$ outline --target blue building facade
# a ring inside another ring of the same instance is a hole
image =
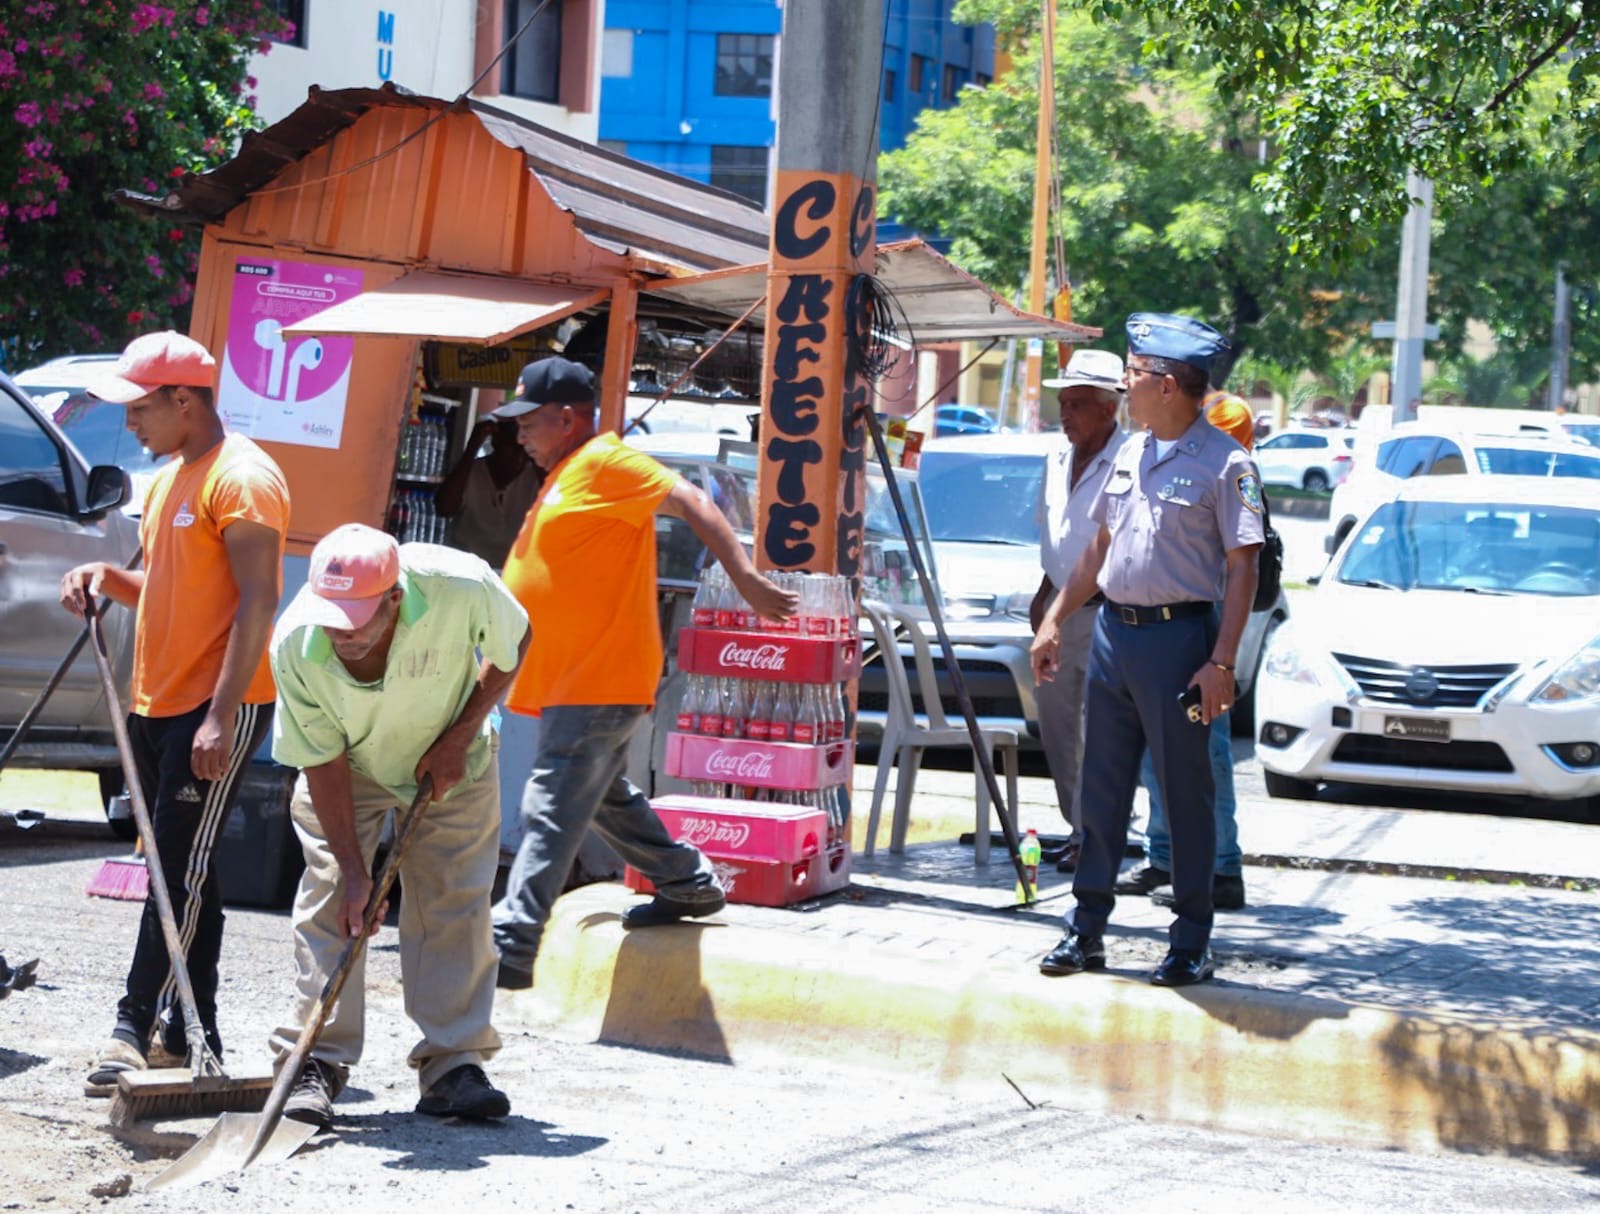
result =
[[[764,202],[775,127],[776,64],[781,56],[782,13],[776,0],[607,0],[602,52],[599,134],[601,145],[685,176],[726,188]],[[959,26],[949,18],[954,0],[888,0],[881,91],[880,140],[883,151],[901,147],[922,108],[952,106],[964,84],[988,84],[993,75],[994,41],[992,28]]]

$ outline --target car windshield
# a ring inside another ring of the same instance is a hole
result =
[[[1574,476],[1600,480],[1600,455],[1526,448],[1497,448],[1479,447],[1475,453],[1479,471],[1486,473],[1525,476]]]
[[[49,416],[91,465],[115,465],[132,474],[153,472],[163,461],[143,448],[126,428],[123,406],[97,399],[76,388],[31,387],[27,390],[41,411]]]
[[[1419,589],[1568,596],[1600,596],[1600,509],[1487,502],[1464,503],[1395,501],[1377,509],[1348,548],[1337,578],[1340,583],[1402,590]]]
[[[1034,546],[1040,543],[1038,509],[1045,462],[1044,454],[995,454],[987,452],[943,452],[924,450],[919,465],[919,480],[933,540],[942,541]]]

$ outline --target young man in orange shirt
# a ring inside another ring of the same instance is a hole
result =
[[[212,857],[246,764],[270,730],[275,692],[266,652],[279,595],[290,499],[280,469],[253,441],[225,431],[214,406],[215,360],[199,342],[171,331],[137,337],[91,394],[126,407],[126,425],[154,455],[172,456],[152,481],[140,524],[145,570],[127,571],[98,562],[74,568],[62,581],[63,607],[81,616],[87,598],[103,594],[137,612],[128,728],[203,1026],[212,1050],[221,1055],[215,1010],[223,915]],[[170,961],[153,899],[147,899],[113,1034],[91,1068],[85,1091],[108,1096],[120,1071],[143,1069],[153,1043],[181,1058],[187,1049]]]
[[[656,898],[625,913],[624,927],[648,926],[716,913],[725,902],[708,861],[694,846],[673,841],[641,791],[623,775],[630,738],[651,709],[664,660],[657,614],[654,515],[659,511],[683,518],[726,570],[747,602],[765,618],[786,619],[796,612],[796,597],[757,572],[723,515],[703,492],[610,433],[597,434],[593,375],[584,365],[552,356],[524,367],[519,394],[490,417],[515,419],[523,448],[548,477],[507,558],[503,580],[530,616],[533,641],[506,701],[510,710],[541,717],[541,731],[521,810],[527,830],[509,875],[505,899],[493,909],[500,987],[527,988],[544,925],[590,824],[617,852],[656,885]]]

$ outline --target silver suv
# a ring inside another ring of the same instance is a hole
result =
[[[59,583],[68,569],[88,561],[126,564],[138,549],[137,524],[120,509],[131,493],[128,475],[112,465],[91,466],[55,424],[5,375],[0,373],[0,741],[8,739],[79,634],[83,625],[59,606]],[[91,655],[85,650],[67,673],[9,763],[19,766],[97,771],[107,799],[121,790],[123,781],[99,678]],[[118,608],[106,614],[106,638],[124,689],[131,663],[132,613]]]

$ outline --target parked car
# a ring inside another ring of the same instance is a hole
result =
[[[125,510],[136,515],[141,510],[149,480],[162,461],[145,449],[125,426],[123,406],[93,398],[85,390],[92,377],[120,356],[112,353],[64,356],[19,373],[14,380],[72,443],[91,465],[115,465],[127,471],[133,484]]]
[[[93,560],[125,565],[138,549],[137,524],[120,510],[131,489],[126,472],[110,464],[91,465],[48,417],[9,377],[0,373],[0,737],[8,739],[80,632],[82,624],[59,606],[59,584],[68,569]],[[10,762],[18,766],[97,771],[107,799],[122,790],[122,775],[98,672],[87,651],[69,669]],[[117,608],[106,615],[107,642],[124,690],[131,661],[132,613]]]
[[[1326,551],[1333,553],[1352,529],[1380,505],[1393,498],[1403,483],[1417,477],[1507,475],[1600,479],[1600,450],[1544,433],[1488,434],[1464,432],[1452,427],[1419,422],[1397,425],[1378,443],[1372,461],[1359,464],[1347,480],[1335,489],[1330,505],[1330,532],[1325,542]]]
[[[1354,434],[1342,429],[1314,430],[1294,428],[1258,442],[1252,452],[1263,482],[1269,485],[1286,485],[1316,493],[1327,492],[1349,475],[1353,462]]]
[[[1564,799],[1586,798],[1591,814],[1600,813],[1600,530],[1600,496],[1587,481],[1555,477],[1461,476],[1410,481],[1366,520],[1337,553],[1317,588],[1273,639],[1260,676],[1258,748],[1270,795],[1309,799],[1323,781]]]
[[[989,434],[998,431],[997,423],[991,414],[979,407],[952,403],[937,406],[935,410],[935,428],[934,437],[939,438],[956,436]]]
[[[935,441],[923,449],[917,474],[936,557],[946,623],[976,712],[985,724],[1017,727],[1024,745],[1038,746],[1037,704],[1029,654],[1032,638],[1027,609],[1041,581],[1039,503],[1047,456],[1065,441],[1060,435],[975,436]],[[1255,675],[1267,637],[1288,615],[1287,599],[1281,595],[1272,609],[1251,614],[1239,649],[1238,692],[1232,718],[1235,731],[1247,735],[1252,729]],[[862,705],[879,706],[883,678],[869,667],[862,673]],[[952,691],[943,697],[947,713],[959,713]],[[910,646],[901,652],[910,670]],[[941,686],[948,686],[941,657]]]
[[[1600,447],[1600,417],[1583,415],[1565,414],[1560,417],[1561,424],[1568,437],[1575,441],[1582,442],[1593,447]]]

